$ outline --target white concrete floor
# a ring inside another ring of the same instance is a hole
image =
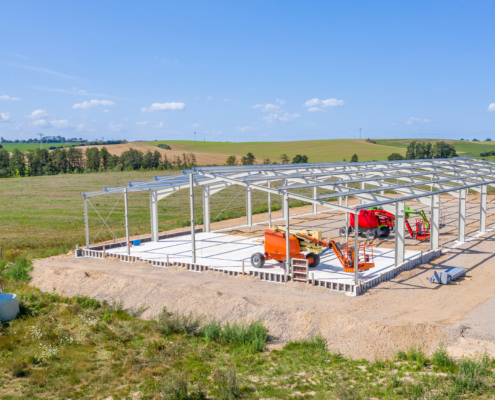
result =
[[[252,268],[250,258],[253,253],[264,251],[264,245],[255,241],[263,238],[250,238],[219,233],[198,233],[196,237],[196,264],[205,265],[212,268],[220,268],[224,270],[234,270],[241,271],[243,259],[246,273],[251,270],[255,270],[283,275],[282,264],[272,260],[267,262],[262,269]],[[157,261],[167,261],[167,254],[170,262],[175,262],[191,263],[191,236],[187,235],[174,238],[166,239],[155,242],[149,242],[136,246],[131,247],[131,255],[140,257],[144,260]],[[309,271],[314,274],[314,278],[323,281],[328,280],[344,283],[353,283],[354,274],[350,273],[344,273],[342,266],[333,251],[327,251],[321,255],[321,261],[319,266]],[[383,274],[394,268],[394,249],[379,248],[374,250],[375,268],[359,274],[361,280],[365,282]],[[420,252],[407,250],[405,254],[405,262]],[[126,248],[109,249],[106,253],[116,253],[125,254]]]

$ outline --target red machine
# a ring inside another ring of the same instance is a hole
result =
[[[416,231],[413,231],[413,230],[409,223],[407,219],[405,219],[405,224],[411,237],[421,241],[424,241],[429,239],[431,235],[429,225],[426,225],[426,224],[423,218],[417,218],[415,222],[416,224]]]
[[[395,218],[394,214],[388,212],[381,209],[372,209],[368,210],[361,210],[358,219],[359,233],[366,237],[367,239],[372,240],[380,236],[383,237],[388,237],[390,233],[394,231]],[[354,232],[355,222],[355,215],[351,213],[348,234]],[[344,227],[339,230],[339,234],[342,238],[346,236],[346,228]]]

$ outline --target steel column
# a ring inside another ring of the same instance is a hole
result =
[[[246,208],[247,224],[248,226],[252,226],[252,192],[251,187],[247,186],[246,189]]]
[[[349,227],[349,214],[350,213],[346,212],[345,223],[346,232],[345,233],[345,239],[346,243],[348,242],[349,238],[348,239]],[[348,196],[345,197],[346,203],[345,202],[347,208],[348,206]]]
[[[282,195],[282,212],[283,218],[285,218],[286,212],[285,208],[286,206],[285,198],[284,196],[286,195]],[[287,186],[287,180],[283,180],[283,186]]]
[[[208,186],[203,186],[203,212],[204,232],[210,232],[210,187]]]
[[[151,229],[151,240],[154,242],[158,242],[159,238],[158,230],[158,204],[157,195],[156,191],[152,190],[154,191],[150,191],[150,207]]]
[[[84,209],[85,227],[85,232],[86,244],[86,248],[89,249],[89,232],[88,215],[87,200],[86,196],[83,196],[84,202]]]
[[[196,263],[196,257],[195,234],[195,220],[194,193],[194,177],[193,173],[190,173],[190,208],[191,216],[190,214],[191,222],[191,233],[192,255],[192,263]]]
[[[486,231],[486,226],[487,204],[487,188],[486,184],[481,186],[480,197],[480,233],[485,233]]]
[[[465,234],[466,212],[466,201],[467,189],[461,189],[459,192],[459,204],[458,227],[458,241],[460,242],[464,242],[465,240]]]
[[[272,193],[268,192],[268,217],[269,229],[271,229],[271,194]]]
[[[404,261],[405,247],[405,202],[396,202],[395,223],[395,266],[401,265]]]
[[[439,226],[440,212],[439,214],[440,208],[440,194],[436,194],[431,196],[431,210],[430,233],[430,250],[435,250],[439,248]]]
[[[365,190],[365,182],[361,182],[360,184],[360,188],[361,190]],[[366,202],[362,199],[360,199],[360,204],[364,204]]]
[[[355,285],[359,285],[359,272],[358,268],[359,264],[359,249],[358,230],[359,210],[358,210],[355,215],[355,225],[354,230],[355,228],[354,258],[354,269],[355,281]]]
[[[130,249],[129,230],[129,220],[128,203],[128,199],[127,188],[124,188],[124,196],[125,216],[125,223],[126,233],[127,251],[127,255],[130,255]]]
[[[284,204],[286,205],[285,210],[286,232],[285,231],[286,237],[286,272],[289,274],[291,271],[290,245],[289,214],[289,197],[287,192],[285,192],[284,195]]]
[[[317,187],[313,187],[312,189],[313,195],[313,199],[316,199],[317,197]],[[313,202],[312,206],[312,210],[313,214],[316,214],[317,212],[317,204],[314,204]]]

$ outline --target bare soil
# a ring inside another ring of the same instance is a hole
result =
[[[169,310],[202,315],[206,318],[216,318],[223,321],[244,319],[249,320],[262,318],[273,336],[272,345],[321,333],[326,339],[329,347],[351,357],[371,359],[390,356],[399,349],[406,349],[412,345],[420,345],[430,352],[441,342],[447,344],[450,352],[457,357],[487,351],[495,356],[495,304],[494,233],[489,233],[454,249],[431,262],[404,273],[356,298],[332,292],[326,289],[292,282],[285,285],[262,282],[255,278],[246,276],[230,277],[217,272],[196,273],[177,267],[163,268],[153,267],[143,262],[125,263],[116,260],[76,259],[65,256],[53,257],[35,261],[31,284],[46,290],[55,290],[68,296],[83,295],[106,301],[123,300],[127,308],[146,306],[143,318],[154,318],[165,306]],[[451,285],[437,285],[429,283],[427,279],[434,269],[445,269],[454,266],[468,268],[468,278]],[[318,225],[323,220],[327,227],[334,218],[341,225],[342,215],[331,212],[301,217],[300,224]],[[230,229],[228,233],[258,236],[267,226],[259,226]],[[212,223],[212,229],[230,228],[245,223],[245,218]],[[311,213],[311,206],[291,209],[291,216]],[[253,223],[266,221],[267,214],[253,215]],[[470,199],[470,207],[477,209],[475,197]],[[279,211],[271,213],[273,220],[282,216]],[[390,246],[389,241],[377,241],[376,245]],[[476,228],[468,218],[471,227],[465,230],[474,232]],[[448,236],[455,236],[456,232],[451,232]],[[298,223],[296,218],[290,224]]]

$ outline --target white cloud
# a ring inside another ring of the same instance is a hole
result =
[[[48,113],[45,112],[47,111],[40,109],[34,111],[29,115],[26,117],[34,119],[39,119],[43,118],[48,117]]]
[[[148,108],[142,108],[141,112],[167,111],[174,111],[183,110],[185,107],[185,103],[179,102],[171,102],[169,103],[154,103]]]
[[[293,114],[285,113],[282,115],[274,114],[270,114],[269,116],[262,118],[270,123],[277,121],[283,123],[289,123],[293,121],[295,119],[300,117],[300,115],[298,114]]]
[[[54,120],[50,121],[50,124],[55,128],[68,128],[70,125],[68,121],[64,119],[65,120]]]
[[[123,126],[122,124],[118,124],[110,122],[109,124],[109,128],[112,130],[117,132],[122,130]]]
[[[39,127],[43,127],[50,128],[51,126],[51,124],[45,119],[38,119],[32,123],[34,124],[32,125]]]
[[[285,105],[286,104],[285,100],[279,99],[277,97],[276,102],[281,105]]]
[[[9,122],[13,122],[10,116],[10,113],[0,113],[0,122],[4,122],[5,123]]]
[[[103,113],[107,113],[111,110],[105,109],[107,110],[103,110]]]
[[[212,101],[213,99],[213,97],[211,96],[209,96],[206,98],[208,101]]]
[[[81,123],[77,125],[76,130],[79,131],[83,131],[85,129],[85,125],[82,123]]]
[[[326,112],[326,110],[324,110],[318,107],[312,107],[307,110],[309,112]]]
[[[257,131],[260,129],[256,127],[245,126],[243,127],[236,127],[237,131],[244,132],[248,132]]]
[[[158,128],[164,128],[165,126],[163,122],[158,123],[155,127]]]
[[[334,98],[325,100],[321,100],[317,98],[313,98],[313,99],[306,101],[304,105],[307,107],[316,108],[314,107],[319,105],[322,107],[333,107],[344,106],[345,102],[343,100],[339,100]]]
[[[487,111],[491,112],[495,112],[495,103],[491,103],[488,108]]]
[[[227,98],[222,101],[226,102],[230,102],[232,100],[228,98]]]
[[[90,101],[85,101],[81,103],[78,103],[74,104],[72,108],[77,109],[87,109],[96,106],[111,106],[115,105],[115,103],[111,101],[107,100],[96,100],[94,99]]]
[[[432,121],[429,119],[424,119],[411,117],[404,123],[410,125],[410,124],[421,123],[428,123]]]
[[[192,125],[191,124],[190,128],[198,128],[202,126],[198,123],[196,123]]]
[[[17,101],[22,99],[14,97],[13,97],[6,95],[0,95],[0,100],[4,100]]]
[[[276,105],[268,103],[269,104],[257,104],[252,107],[254,109],[260,108],[262,112],[271,112],[280,110],[280,107]]]
[[[140,122],[137,122],[136,124],[137,126],[141,126],[145,125],[149,123],[149,121],[144,121]]]

